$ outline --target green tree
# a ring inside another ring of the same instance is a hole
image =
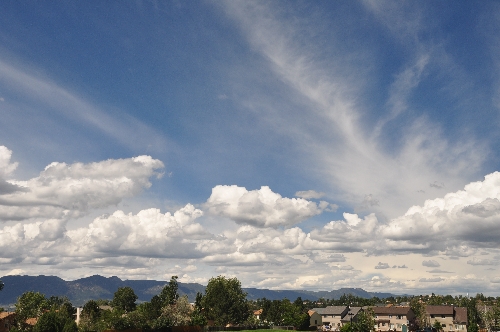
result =
[[[164,286],[160,294],[154,296],[151,300],[151,306],[152,304],[151,310],[153,310],[156,317],[160,316],[162,312],[162,308],[170,304],[175,304],[179,297],[178,291],[178,287],[177,276],[172,276],[168,284]]]
[[[117,309],[126,313],[134,311],[136,309],[136,305],[135,301],[136,301],[138,297],[134,292],[132,288],[127,286],[128,287],[120,287],[114,294],[111,306],[115,309]]]
[[[41,316],[33,328],[33,332],[77,332],[78,329],[76,324],[72,318],[68,317],[66,313],[57,312],[53,310],[51,310],[41,315]]]
[[[440,322],[436,320],[435,320],[432,327],[436,329],[437,332],[443,331],[442,330],[442,326]]]
[[[203,301],[203,297],[202,293],[198,292],[197,293],[195,301],[194,308],[194,309],[191,315],[191,320],[189,325],[196,326],[196,325],[200,326],[204,326],[208,323],[203,313],[203,307],[202,303]]]
[[[3,281],[0,280],[0,291],[4,288],[4,284]]]
[[[249,310],[249,306],[246,300],[246,293],[242,290],[240,281],[236,278],[227,278],[223,276],[219,276],[216,278],[211,278],[205,290],[205,295],[203,298],[203,306],[205,309],[207,319],[214,321],[216,325],[223,326],[228,324],[237,325],[246,321],[250,313]]]
[[[178,298],[176,303],[172,304],[169,304],[162,309],[162,314],[172,325],[170,326],[182,326],[189,325],[191,318],[191,314],[193,310],[188,300],[188,296],[183,296]]]
[[[467,310],[468,322],[467,331],[470,332],[478,332],[479,329],[480,317],[479,313],[477,309],[477,300],[474,298],[470,298],[467,302]]]
[[[356,316],[356,320],[353,324],[354,330],[358,332],[366,332],[373,331],[374,329],[375,323],[374,314],[372,310],[371,309],[367,309],[367,310],[359,312]]]
[[[416,318],[415,319],[415,323],[417,326],[417,328],[422,328],[426,327],[426,323],[427,319],[424,305],[418,297],[414,297],[410,302],[410,307],[414,313]]]
[[[50,308],[49,302],[47,300],[44,295],[38,292],[29,291],[22,294],[15,305],[16,309],[17,319],[22,322],[26,321],[29,318],[39,318],[44,312]]]

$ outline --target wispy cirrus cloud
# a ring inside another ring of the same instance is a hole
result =
[[[150,126],[124,112],[117,114],[103,109],[74,92],[62,86],[49,78],[22,69],[0,58],[0,85],[18,97],[4,102],[2,106],[9,113],[9,118],[15,118],[14,110],[19,107],[23,111],[35,104],[37,109],[46,108],[58,114],[53,116],[55,126],[64,127],[68,125],[75,126],[84,126],[91,132],[99,132],[123,146],[134,150],[145,151],[153,148],[159,151],[163,150],[168,145],[165,137]],[[25,117],[24,122],[31,120]]]
[[[422,198],[422,183],[432,183],[436,178],[448,184],[449,188],[457,189],[476,175],[485,157],[484,145],[470,137],[458,143],[447,139],[438,125],[427,120],[425,116],[415,116],[404,125],[397,150],[385,148],[383,139],[379,139],[386,123],[409,107],[405,101],[419,83],[431,59],[432,45],[429,49],[417,39],[412,42],[419,45],[419,55],[396,74],[385,113],[390,116],[382,115],[377,130],[367,127],[362,115],[370,107],[359,102],[358,96],[364,93],[363,77],[349,74],[362,72],[364,67],[370,67],[369,58],[361,56],[356,59],[365,62],[353,64],[342,54],[337,54],[328,62],[314,54],[314,43],[306,38],[300,20],[292,22],[285,15],[277,14],[271,3],[229,1],[224,3],[224,10],[241,28],[250,43],[266,60],[273,73],[301,98],[304,110],[302,114],[287,113],[286,117],[295,117],[296,121],[286,123],[286,127],[281,127],[278,118],[285,116],[276,108],[266,116],[277,117],[273,122],[279,132],[287,136],[317,161],[313,171],[331,184],[331,188],[339,188],[327,194],[354,206],[369,194],[378,199],[380,205],[370,207],[369,211],[378,211],[387,216],[395,216],[403,211],[400,207],[418,203]],[[400,20],[403,30],[416,36],[418,32],[419,19],[410,21]],[[307,113],[307,123],[301,119]]]

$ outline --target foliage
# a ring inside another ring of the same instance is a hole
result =
[[[45,311],[51,309],[48,301],[43,294],[37,292],[29,291],[22,294],[15,305],[16,309],[17,319],[22,322],[26,321],[29,318],[39,318]]]
[[[161,317],[162,317],[170,322],[171,326],[182,326],[189,325],[191,320],[191,314],[193,310],[188,300],[187,295],[179,298],[175,304],[169,304],[162,309]]]
[[[492,306],[488,308],[484,304],[484,310],[480,310],[480,315],[481,319],[482,327],[486,328],[488,331],[497,330],[499,326],[500,322],[500,303],[497,302]]]
[[[374,314],[372,310],[370,308],[366,310],[358,313],[358,314],[356,318],[356,322],[353,323],[353,327],[355,331],[360,332],[365,332],[372,331],[374,328],[375,323]]]
[[[101,311],[101,318],[97,324],[97,330],[113,329],[118,330],[123,330],[130,329],[134,328],[134,323],[129,320],[128,316],[125,312],[117,308],[112,310],[105,310]]]
[[[134,311],[136,308],[135,300],[136,301],[138,297],[134,292],[132,288],[127,286],[128,287],[121,287],[114,293],[114,297],[111,304],[113,308],[121,311],[128,312]]]
[[[160,294],[154,296],[151,300],[151,310],[153,310],[156,317],[160,316],[162,312],[162,308],[170,304],[175,304],[178,298],[179,298],[177,276],[172,276],[168,284],[164,286]]]
[[[436,320],[435,320],[433,324],[433,328],[435,328],[437,332],[442,331],[442,326],[440,322]]]
[[[340,332],[352,332],[354,331],[353,329],[353,325],[352,327],[351,323],[347,323],[343,324],[340,328]]]
[[[203,313],[203,307],[202,305],[203,297],[202,293],[198,292],[197,293],[195,301],[194,308],[194,309],[191,315],[191,320],[189,325],[196,326],[196,325],[201,326],[203,326],[207,324],[207,322],[206,318]]]
[[[77,326],[73,319],[68,316],[66,312],[57,312],[53,310],[44,313],[39,319],[35,325],[33,329],[34,332],[77,332],[78,330]]]
[[[299,297],[292,303],[289,299],[271,301],[264,298],[264,299],[258,301],[263,310],[260,319],[270,325],[287,326],[293,326],[299,329],[308,329],[310,322],[309,315],[307,314],[306,309],[301,298]]]
[[[0,291],[4,288],[4,284],[3,281],[0,280]]]
[[[223,276],[219,276],[216,278],[211,278],[208,283],[202,302],[208,320],[214,320],[215,324],[221,326],[226,326],[227,324],[238,325],[246,321],[250,313],[249,310],[249,306],[246,300],[246,293],[242,290],[240,281],[236,278],[227,278]]]
[[[427,319],[426,316],[425,307],[424,305],[419,298],[415,297],[410,302],[410,307],[414,313],[416,318],[415,319],[415,323],[417,326],[417,328],[422,328],[426,327],[426,323]]]
[[[470,332],[478,332],[479,328],[480,319],[480,315],[477,309],[477,300],[474,298],[470,298],[467,302],[467,310],[468,322],[467,331]]]

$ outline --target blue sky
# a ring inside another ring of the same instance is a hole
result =
[[[0,6],[0,156],[0,274],[53,274],[69,279],[95,274],[134,279],[167,279],[175,273],[181,281],[202,283],[219,274],[238,277],[245,287],[325,289],[352,287],[399,293],[482,293],[498,295],[500,252],[498,248],[500,197],[499,151],[500,7],[497,2],[468,3],[350,1],[320,2],[201,1],[184,3],[179,1],[37,2],[4,1]]]

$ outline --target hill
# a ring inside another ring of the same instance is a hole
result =
[[[91,299],[112,299],[115,291],[120,287],[130,286],[138,297],[138,301],[149,301],[154,295],[158,294],[169,281],[141,280],[122,280],[116,276],[106,277],[96,275],[71,281],[66,281],[58,277],[41,275],[39,276],[5,276],[1,278],[5,285],[4,289],[0,292],[0,305],[6,308],[15,303],[20,295],[27,291],[35,291],[43,293],[46,297],[55,296],[67,296],[73,304],[79,306]],[[338,290],[326,291],[286,290],[274,290],[250,288],[243,289],[248,293],[247,298],[253,300],[264,297],[271,300],[280,300],[286,298],[293,300],[299,297],[305,300],[316,300],[320,298],[337,299],[344,294],[351,294],[358,297],[369,298],[376,296],[380,298],[388,297],[394,295],[387,293],[371,293],[359,288],[343,288]],[[179,283],[179,294],[188,296],[190,302],[194,302],[197,292],[204,293],[205,286],[195,283]]]

